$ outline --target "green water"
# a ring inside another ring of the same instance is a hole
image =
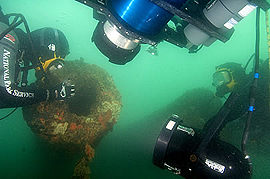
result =
[[[119,121],[115,126],[113,131],[104,138],[96,149],[95,159],[90,166],[92,179],[128,178],[132,179],[143,178],[147,179],[180,178],[167,171],[163,171],[152,164],[152,153],[159,130],[153,119],[148,121],[145,117],[174,100],[187,90],[200,87],[215,89],[211,86],[212,75],[216,65],[229,61],[238,62],[244,64],[254,51],[255,33],[255,12],[249,15],[235,27],[235,32],[230,40],[225,44],[218,41],[209,47],[205,47],[196,54],[189,54],[187,50],[179,48],[165,42],[158,45],[158,56],[153,56],[146,52],[147,45],[143,45],[140,52],[133,61],[124,66],[119,66],[109,63],[90,40],[97,21],[92,18],[92,9],[73,0],[2,0],[1,3],[4,13],[22,13],[26,18],[31,30],[48,26],[57,28],[64,32],[70,44],[70,53],[65,60],[73,60],[83,57],[86,62],[93,63],[107,70],[112,76],[123,97],[124,106]],[[74,164],[79,156],[67,156],[60,153],[56,154],[47,146],[42,143],[38,137],[33,134],[22,118],[20,107],[13,115],[0,122],[0,179],[70,178],[73,172]],[[254,178],[259,179],[267,178],[270,174],[269,156],[267,152],[254,157]],[[262,12],[261,39],[260,55],[263,60],[267,58],[267,50],[264,17]],[[0,116],[5,116],[11,109],[0,110]]]

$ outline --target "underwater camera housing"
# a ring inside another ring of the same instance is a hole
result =
[[[218,139],[212,139],[212,140],[201,154],[196,153],[199,146],[204,136],[204,131],[197,129],[193,129],[180,124],[178,115],[174,115],[170,117],[162,128],[155,145],[153,156],[153,163],[162,169],[167,169],[174,172],[175,174],[180,175],[188,179],[215,179],[219,178],[242,179],[247,179],[251,178],[250,168],[247,160],[245,160],[244,155],[237,148],[230,144]]]
[[[218,39],[225,43],[230,39],[234,31],[233,27],[258,6],[265,10],[269,9],[269,3],[265,0],[75,0],[92,8],[94,13],[93,16],[99,22],[92,36],[92,40],[100,51],[113,63],[123,65],[132,60],[139,53],[141,44],[147,44],[155,46],[162,41],[166,41],[181,48],[187,48],[190,53],[196,53],[202,45],[209,46]]]

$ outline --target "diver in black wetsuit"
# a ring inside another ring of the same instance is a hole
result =
[[[52,100],[63,100],[74,96],[75,92],[75,88],[68,79],[50,89],[41,88],[36,84],[27,85],[27,74],[29,69],[35,68],[36,72],[36,77],[46,81],[46,74],[47,74],[54,70],[61,69],[64,65],[64,58],[69,52],[69,47],[67,39],[60,30],[52,28],[44,28],[33,31],[30,36],[20,29],[14,28],[6,34],[5,31],[15,23],[13,22],[9,23],[9,17],[3,14],[0,6],[0,33],[2,37],[0,41],[0,108],[19,107],[29,105],[43,101]],[[20,71],[24,72],[21,83],[19,86],[20,80]],[[24,63],[25,68],[22,69],[20,63]],[[31,61],[32,66],[29,65]]]
[[[238,97],[234,104],[231,107],[230,111],[222,125],[219,129],[216,135],[218,135],[228,122],[238,119],[244,116],[247,112],[249,107],[250,95],[250,88],[253,77],[253,73],[246,74],[245,69],[240,64],[236,63],[226,63],[216,67],[216,71],[213,75],[213,84],[216,88],[216,96],[221,97],[231,92],[237,93]],[[252,120],[251,121],[251,129],[250,127],[251,139],[257,140],[261,138],[267,134],[270,127],[269,114],[269,63],[267,58],[260,66],[260,75],[258,81],[258,86],[256,96],[255,108]],[[207,122],[204,128],[207,130],[211,125],[216,118],[214,117]]]

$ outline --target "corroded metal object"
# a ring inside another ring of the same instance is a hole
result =
[[[84,155],[75,166],[74,177],[87,177],[91,171],[87,167],[89,162],[91,162],[94,156],[94,149],[103,136],[113,129],[113,125],[118,121],[122,105],[121,95],[117,89],[111,76],[103,69],[95,65],[85,63],[81,60],[77,60],[75,61],[67,61],[64,69],[53,74],[48,74],[48,80],[45,84],[37,80],[37,82],[41,88],[47,87],[45,88],[51,87],[68,78],[76,85],[76,95],[71,99],[64,101],[47,101],[32,105],[32,106],[23,107],[23,115],[28,125],[34,133],[49,143],[61,148],[74,150],[83,151]]]

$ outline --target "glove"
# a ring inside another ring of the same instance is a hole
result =
[[[49,90],[50,95],[49,96],[49,100],[63,100],[73,97],[75,94],[75,85],[71,84],[71,80],[67,79],[66,79],[64,80],[63,81],[63,82],[55,86],[57,87],[54,88]]]

